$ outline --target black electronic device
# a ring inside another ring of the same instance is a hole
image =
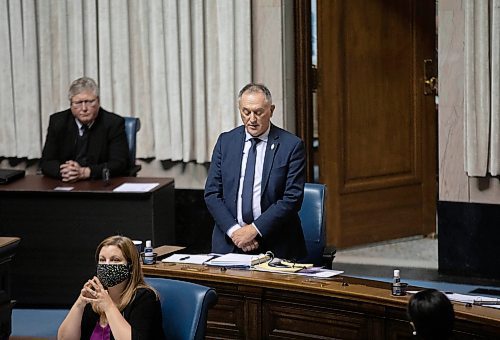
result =
[[[25,176],[25,170],[9,169],[0,169],[0,184],[6,184],[14,181]]]

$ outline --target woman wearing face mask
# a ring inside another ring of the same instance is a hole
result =
[[[117,339],[164,339],[162,324],[161,306],[156,293],[151,287],[146,284],[140,266],[139,255],[135,246],[129,238],[121,236],[112,236],[101,242],[96,251],[97,275],[85,283],[76,301],[58,330],[58,339]]]

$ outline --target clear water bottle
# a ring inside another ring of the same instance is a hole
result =
[[[154,254],[152,246],[151,240],[147,240],[145,244],[144,252],[144,256],[143,263],[146,264],[154,264]]]
[[[400,279],[400,270],[396,269],[394,272],[392,286],[392,295],[396,296],[400,296],[404,295],[402,289],[402,287]]]

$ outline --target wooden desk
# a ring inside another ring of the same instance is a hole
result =
[[[218,268],[179,264],[173,265],[161,263],[151,266],[142,266],[145,275],[190,281],[215,288],[219,297],[218,303],[209,313],[207,338],[222,339],[288,339],[292,338],[309,339],[411,339],[411,331],[406,315],[406,307],[409,297],[395,297],[390,294],[390,285],[386,283],[345,277],[329,279],[311,279],[299,276],[230,269],[224,272]],[[455,332],[456,339],[485,338],[500,338],[500,310],[476,306],[470,308],[454,303],[456,313]]]
[[[169,178],[139,178],[135,177],[113,178],[107,186],[101,181],[86,181],[69,184],[42,176],[31,175],[9,184],[0,186],[0,235],[18,235],[22,240],[13,262],[12,275],[12,294],[20,306],[36,305],[68,307],[74,302],[84,282],[95,273],[94,253],[99,242],[110,235],[119,234],[142,240],[151,239],[154,245],[175,244],[174,201],[174,180]],[[147,193],[127,192],[113,192],[113,189],[125,182],[142,183],[161,183],[155,189]],[[71,191],[53,190],[57,187],[74,187]]]

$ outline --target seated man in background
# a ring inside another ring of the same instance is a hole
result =
[[[300,219],[298,213],[302,205],[305,177],[305,154],[303,142],[296,136],[270,123],[275,107],[272,103],[271,94],[267,87],[261,84],[249,83],[239,93],[238,98],[239,110],[243,125],[220,135],[214,149],[205,188],[205,202],[215,222],[212,239],[212,252],[219,253],[241,252],[250,253],[264,253],[271,250],[276,257],[293,260],[302,258],[307,254]]]
[[[93,78],[83,77],[73,81],[68,92],[68,98],[70,102],[70,108],[66,110],[51,115],[45,143],[40,164],[43,175],[61,179],[65,182],[73,182],[81,180],[102,178],[104,169],[109,170],[109,176],[118,176],[125,175],[128,169],[128,148],[124,125],[124,119],[116,114],[105,110],[100,107],[99,94],[99,89]]]

